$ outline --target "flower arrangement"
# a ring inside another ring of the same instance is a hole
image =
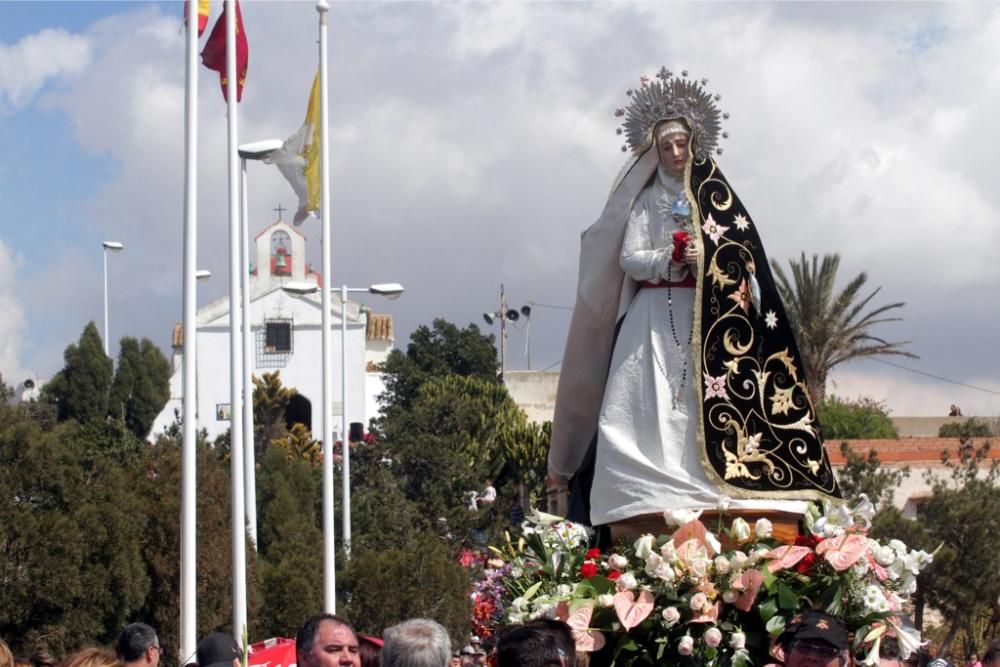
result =
[[[592,546],[590,529],[537,512],[522,525],[523,536],[496,549],[472,595],[478,632],[487,633],[497,627],[543,617],[561,618],[572,627],[578,651],[591,652],[594,663],[624,665],[681,664],[743,667],[774,662],[775,640],[795,615],[816,607],[841,619],[854,635],[854,652],[865,652],[864,665],[877,665],[881,638],[894,634],[905,659],[920,646],[920,634],[903,624],[903,606],[916,585],[916,576],[933,558],[924,551],[911,551],[896,539],[884,544],[865,535],[874,509],[864,496],[858,505],[811,504],[804,518],[806,534],[787,546],[774,540],[770,521],[761,518],[753,525],[738,517],[727,524],[720,518],[716,536],[699,519],[701,512],[669,511],[663,515],[671,533],[658,536],[649,534],[605,552]]]

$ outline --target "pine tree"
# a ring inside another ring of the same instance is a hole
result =
[[[44,388],[44,395],[56,403],[59,420],[74,419],[81,423],[104,418],[108,411],[109,390],[112,382],[113,362],[103,351],[103,344],[95,324],[92,320],[84,329],[78,342],[67,347],[64,354],[65,366]]]

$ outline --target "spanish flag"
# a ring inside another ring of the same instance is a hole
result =
[[[299,206],[293,220],[295,225],[299,225],[310,216],[317,217],[320,207],[321,185],[320,143],[321,131],[320,115],[321,109],[320,79],[318,71],[313,81],[304,123],[298,131],[286,140],[281,148],[275,151],[263,161],[276,165],[289,182],[299,199]]]
[[[226,62],[226,6],[224,5],[223,11],[207,41],[202,53],[203,64],[209,69],[219,72],[223,96],[228,102],[227,91]],[[248,68],[249,49],[242,19],[239,0],[236,0],[236,67],[238,75],[237,84],[237,102],[241,101]]]
[[[201,37],[207,26],[208,18],[209,14],[210,0],[198,0],[198,36]],[[190,0],[185,0],[183,5],[184,9],[184,23],[186,26],[188,14],[188,7]]]

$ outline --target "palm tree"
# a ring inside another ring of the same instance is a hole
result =
[[[817,406],[824,398],[828,373],[834,366],[854,358],[884,355],[896,355],[917,358],[915,354],[899,349],[909,341],[889,342],[873,334],[871,329],[877,324],[894,321],[901,321],[901,317],[881,317],[888,311],[902,307],[905,303],[899,302],[877,307],[864,314],[865,308],[881,289],[877,288],[866,297],[860,298],[861,291],[867,280],[867,274],[863,272],[856,276],[839,294],[835,294],[835,279],[840,260],[839,254],[824,255],[820,264],[818,256],[814,254],[810,264],[803,251],[800,261],[790,260],[793,282],[789,280],[777,262],[772,259],[771,266],[777,280],[777,287],[783,302],[799,348],[812,401]]]

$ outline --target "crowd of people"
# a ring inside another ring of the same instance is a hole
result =
[[[475,636],[460,651],[454,651],[447,629],[432,619],[414,618],[387,628],[382,638],[359,634],[347,619],[333,614],[321,613],[308,618],[298,630],[294,641],[297,667],[470,667],[490,665],[494,667],[589,667],[589,653],[577,652],[572,628],[562,621],[544,618],[508,627],[492,638],[487,647]],[[776,664],[781,663],[786,667],[847,667],[853,663],[848,631],[838,619],[821,611],[808,611],[796,617],[779,636],[772,652]],[[163,650],[155,630],[145,623],[131,623],[123,629],[114,648],[86,647],[58,662],[45,652],[37,652],[29,658],[16,658],[0,638],[0,667],[158,667]],[[244,660],[243,650],[230,634],[216,632],[205,637],[198,643],[194,659],[183,667],[240,667]],[[981,660],[973,653],[967,667],[1000,667],[1000,638],[990,644]],[[942,657],[929,662],[925,656],[923,667],[955,667]]]

